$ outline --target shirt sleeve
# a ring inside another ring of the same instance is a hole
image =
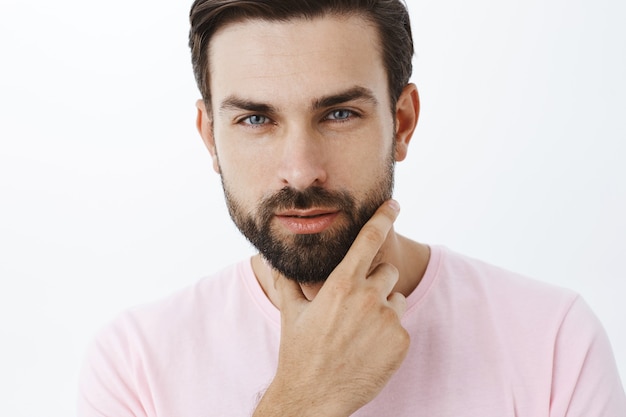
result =
[[[612,350],[607,335],[599,321],[588,306],[581,298],[577,296],[564,318],[556,339],[554,354],[552,388],[550,402],[550,417],[626,417],[626,396],[620,379]]]
[[[133,343],[129,336],[128,328],[130,324],[128,318],[122,317],[102,331],[95,339],[87,351],[86,357],[80,374],[78,400],[78,417],[151,417],[149,403],[145,397],[146,385],[141,370],[141,359],[133,350]]]

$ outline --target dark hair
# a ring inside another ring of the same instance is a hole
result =
[[[306,18],[310,19],[330,14],[343,15],[361,15],[373,23],[378,29],[385,68],[387,73],[389,93],[393,111],[402,91],[408,82],[412,72],[413,43],[408,12],[405,4],[400,0],[195,0],[190,11],[190,22],[189,45],[191,49],[193,69],[197,84],[208,109],[210,105],[209,68],[209,41],[218,28],[230,22],[246,19],[260,19],[272,21],[285,21],[295,18]]]

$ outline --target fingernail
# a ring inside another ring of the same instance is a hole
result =
[[[399,203],[395,200],[391,199],[390,201],[389,199],[389,206],[397,212],[401,211],[400,210],[400,206]]]

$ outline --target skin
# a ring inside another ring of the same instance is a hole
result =
[[[252,20],[228,24],[217,31],[210,43],[211,112],[198,100],[197,127],[212,157],[214,170],[222,176],[224,184],[246,210],[253,214],[258,200],[287,186],[302,190],[313,185],[332,190],[348,190],[359,202],[384,171],[395,139],[395,161],[404,160],[418,118],[419,102],[416,86],[409,84],[405,88],[392,114],[390,105],[386,73],[378,47],[377,30],[360,17],[325,16],[311,20],[299,19],[281,23]],[[405,297],[415,289],[424,273],[429,255],[429,249],[396,233],[392,226],[399,212],[399,205],[393,200],[383,204],[363,228],[346,256],[324,283],[305,286],[283,277],[255,255],[252,263],[257,279],[268,297],[281,311],[282,327],[278,369],[274,379],[258,405],[255,416],[348,416],[375,398],[401,364],[411,342],[400,321],[406,305]],[[274,227],[286,237],[293,232],[276,219]],[[340,212],[329,227],[334,227],[344,221]],[[356,91],[356,97],[337,99],[343,93]]]

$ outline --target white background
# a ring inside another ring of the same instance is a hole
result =
[[[217,175],[210,169],[210,159],[194,129],[196,92],[186,42],[189,1],[0,0],[0,416],[74,416],[76,378],[85,347],[98,329],[124,308],[161,297],[253,252],[227,216]],[[398,166],[396,197],[403,207],[397,230],[420,241],[439,244],[525,274],[579,291],[595,310],[609,333],[623,380],[626,376],[626,163],[626,6],[622,0],[424,0],[410,2],[417,53],[413,78],[422,93],[422,116],[407,160]]]

